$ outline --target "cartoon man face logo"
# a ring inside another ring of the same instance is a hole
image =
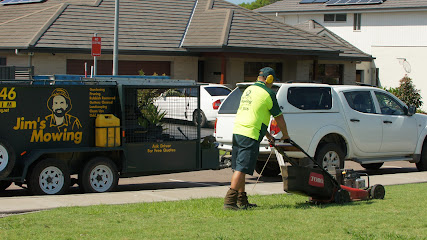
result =
[[[64,117],[66,112],[67,107],[68,109],[68,104],[66,103],[66,99],[62,96],[55,96],[53,99],[52,109],[55,116],[60,117]]]
[[[45,117],[50,127],[57,127],[59,131],[66,131],[63,129],[67,129],[67,131],[80,129],[82,127],[79,119],[69,114],[68,114],[72,108],[71,100],[68,93],[65,89],[61,88],[56,88],[52,93],[47,102],[47,108],[53,113]]]

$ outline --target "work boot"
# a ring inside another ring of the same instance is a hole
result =
[[[238,191],[230,188],[227,193],[224,200],[224,204],[223,208],[229,210],[240,210],[240,209],[237,205],[237,203]]]
[[[248,202],[247,192],[239,192],[238,195],[237,200],[237,204],[241,209],[245,209],[257,207],[257,205],[256,204],[252,204]]]

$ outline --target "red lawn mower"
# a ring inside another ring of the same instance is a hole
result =
[[[284,186],[284,191],[304,195],[310,197],[310,202],[315,203],[334,203],[342,204],[347,202],[374,199],[383,199],[385,195],[385,189],[381,184],[377,184],[371,187],[369,183],[369,176],[366,174],[359,173],[351,169],[344,170],[340,169],[335,169],[331,172],[325,169],[314,159],[310,156],[297,144],[293,140],[289,139],[284,142],[277,142],[271,144],[274,147],[277,160],[281,169]],[[314,166],[302,166],[296,161],[286,155],[285,151],[301,151],[313,162]],[[368,181],[368,186],[365,188],[365,180],[360,176],[366,176]]]

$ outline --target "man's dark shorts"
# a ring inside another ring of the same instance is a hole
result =
[[[232,138],[233,143],[232,152],[232,169],[251,175],[253,174],[258,157],[259,153],[259,147],[260,143],[258,141],[248,137],[236,134],[233,134],[233,140]]]

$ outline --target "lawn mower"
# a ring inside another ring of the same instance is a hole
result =
[[[284,191],[298,194],[308,196],[311,202],[316,204],[327,203],[336,203],[341,204],[353,201],[376,199],[383,199],[385,195],[385,189],[380,183],[370,187],[369,178],[368,174],[359,173],[351,169],[324,169],[319,163],[292,140],[289,139],[284,141],[276,141],[270,145],[274,148],[275,154],[281,170],[284,186]],[[299,162],[291,158],[285,153],[287,151],[301,151],[314,163],[306,166],[300,166]],[[365,180],[361,176],[367,176],[369,186],[365,187]]]

